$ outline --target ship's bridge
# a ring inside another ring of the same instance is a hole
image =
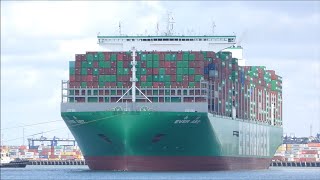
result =
[[[107,50],[114,51],[127,51],[134,47],[138,50],[149,51],[213,51],[217,52],[226,48],[233,46],[236,42],[236,36],[97,36],[98,40],[98,44],[102,47]]]

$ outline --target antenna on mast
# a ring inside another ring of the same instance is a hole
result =
[[[121,30],[121,22],[119,20],[119,35],[121,36],[122,35]]]
[[[216,34],[215,33],[215,28],[216,26],[214,21],[212,19],[212,35]]]
[[[159,22],[157,22],[156,27],[156,35],[158,35],[159,31]]]
[[[173,29],[173,23],[176,23],[172,20],[174,20],[172,16],[171,17],[171,12],[168,12],[167,26],[167,30],[166,34],[168,35],[172,35],[174,27]]]

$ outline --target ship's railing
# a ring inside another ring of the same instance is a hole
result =
[[[74,87],[70,87],[69,81],[62,81],[62,103],[75,103],[98,102],[106,102],[104,103],[115,102],[120,99],[119,103],[120,102],[131,102],[132,93],[130,90],[127,94],[121,98],[124,93],[128,90],[128,87]],[[207,102],[208,97],[207,94],[207,82],[201,82],[199,87],[169,87],[138,87],[151,101],[160,102]],[[147,102],[147,99],[138,91],[136,91],[136,96],[137,102]]]

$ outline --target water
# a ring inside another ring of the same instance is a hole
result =
[[[320,168],[279,167],[271,167],[270,169],[266,170],[238,171],[226,171],[204,172],[124,172],[102,171],[92,171],[86,166],[43,166],[29,165],[25,168],[1,168],[1,179],[30,179],[34,180],[39,179],[60,179],[69,180],[74,179],[78,180],[87,179],[139,179],[160,179],[164,180],[173,179],[185,180],[204,179],[251,179],[281,179],[300,180],[305,179],[310,180],[315,179],[320,180]]]

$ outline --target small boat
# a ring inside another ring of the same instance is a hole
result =
[[[26,166],[29,161],[27,160],[22,159],[18,158],[13,159],[9,157],[9,154],[5,152],[1,152],[1,157],[0,168],[22,168],[26,167]]]

